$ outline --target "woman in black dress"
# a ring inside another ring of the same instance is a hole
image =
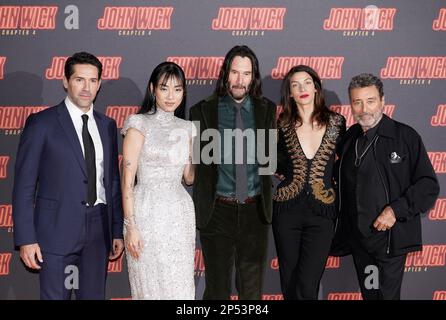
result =
[[[323,274],[334,232],[334,222],[336,218],[336,192],[333,180],[336,146],[345,131],[345,120],[343,116],[329,110],[325,104],[321,80],[315,71],[308,66],[300,65],[292,68],[285,77],[282,84],[281,99],[283,110],[278,119],[278,165],[277,174],[281,179],[274,196],[273,230],[278,258],[282,291],[285,299],[317,299],[320,280]]]

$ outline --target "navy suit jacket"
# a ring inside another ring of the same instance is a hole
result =
[[[15,173],[13,193],[13,201],[14,243],[18,246],[35,243],[39,244],[42,251],[58,254],[70,254],[80,239],[85,225],[87,208],[85,202],[87,198],[87,170],[80,143],[66,105],[63,101],[58,105],[35,114],[31,114],[28,118],[21,136],[15,166]],[[107,237],[111,244],[112,239],[122,238],[122,206],[118,162],[117,129],[115,121],[98,112],[94,111],[94,115],[103,146],[104,158],[104,184],[106,192],[108,232]]]

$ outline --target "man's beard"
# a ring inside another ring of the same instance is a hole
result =
[[[357,116],[355,117],[357,122],[364,128],[367,129],[373,128],[381,119],[383,114],[383,109],[372,114],[368,113],[366,113],[362,114],[362,116],[366,114],[369,116],[369,120],[366,122],[363,121],[361,116]],[[373,121],[369,121],[371,120],[370,117],[374,120]]]
[[[232,98],[236,100],[243,100],[249,93],[248,88],[247,88],[244,86],[232,86],[228,91]],[[237,91],[236,93],[234,89],[238,90]],[[242,88],[243,90],[243,91],[241,90]]]

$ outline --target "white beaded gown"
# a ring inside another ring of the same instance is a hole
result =
[[[170,112],[166,112],[158,108],[154,115],[144,114],[131,115],[125,122],[121,132],[124,136],[129,128],[134,128],[140,131],[145,138],[140,155],[137,170],[137,181],[134,191],[134,211],[136,224],[141,234],[144,244],[144,248],[138,260],[133,259],[130,254],[126,254],[127,259],[132,299],[171,300],[183,299],[188,300],[195,300],[194,269],[195,241],[195,217],[193,201],[181,182],[185,165],[189,158],[189,139],[196,133],[192,122],[177,118]]]

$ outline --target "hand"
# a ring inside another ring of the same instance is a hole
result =
[[[26,266],[32,269],[37,269],[37,270],[41,269],[41,266],[39,266],[36,260],[36,255],[39,262],[42,263],[43,261],[42,254],[40,248],[40,246],[36,243],[33,244],[25,245],[20,246],[20,256]]]
[[[143,241],[140,234],[139,230],[134,226],[135,227],[130,227],[126,228],[125,239],[125,247],[132,257],[137,260],[139,256],[143,249]]]
[[[124,243],[123,239],[113,239],[113,247],[109,255],[109,260],[113,260],[118,258],[122,253],[124,249]]]
[[[396,221],[396,218],[392,208],[388,205],[377,218],[374,223],[373,226],[379,231],[385,231],[391,228],[392,228]]]
[[[281,181],[285,179],[284,175],[279,175],[281,174],[274,173],[274,176],[280,180]]]

